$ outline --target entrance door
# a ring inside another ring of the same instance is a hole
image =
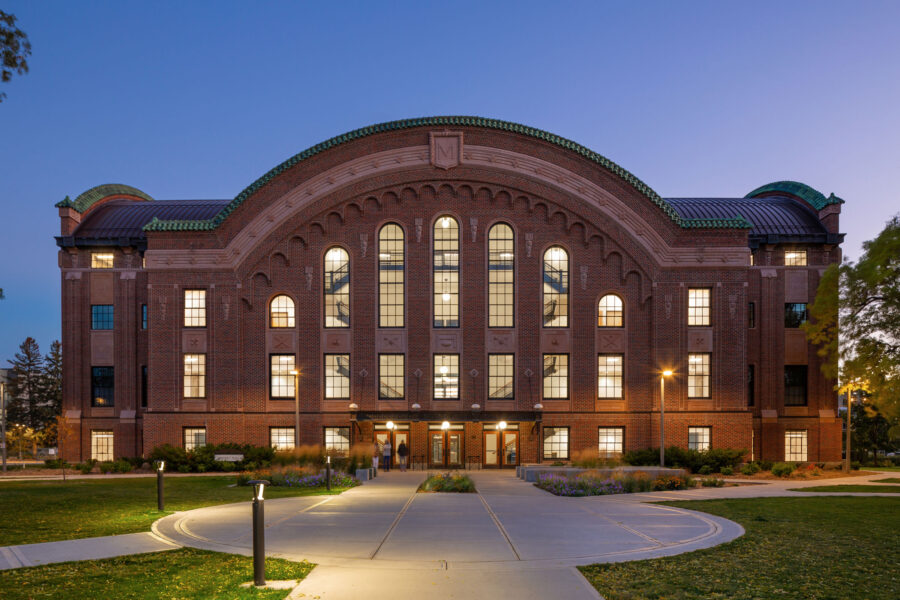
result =
[[[491,430],[483,432],[484,448],[484,465],[486,468],[495,467],[513,467],[519,465],[518,444],[518,431],[502,431]]]
[[[375,442],[380,450],[389,439],[392,447],[391,458],[391,467],[399,465],[398,455],[398,451],[401,441],[406,444],[408,452],[407,457],[408,462],[411,456],[410,447],[410,441],[408,429],[403,430],[395,429],[391,431],[385,430],[375,430]],[[379,450],[379,460],[383,461],[383,455]],[[406,465],[409,466],[409,461]]]
[[[485,467],[499,467],[499,432],[493,431],[484,431],[484,463]]]
[[[457,468],[462,466],[464,458],[463,445],[463,431],[441,431],[429,431],[429,465],[432,467],[440,467]]]
[[[503,445],[502,464],[506,467],[515,467],[518,463],[518,432],[514,431],[503,431]]]

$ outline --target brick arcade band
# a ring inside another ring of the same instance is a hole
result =
[[[665,441],[689,448],[745,448],[749,459],[839,461],[841,448],[836,392],[820,371],[820,359],[800,330],[824,267],[840,260],[839,216],[842,200],[793,181],[768,184],[741,198],[663,198],[627,171],[578,144],[523,125],[469,117],[438,117],[381,124],[332,138],[285,161],[230,200],[156,200],[129,185],[106,184],[59,203],[64,365],[63,395],[68,441],[61,450],[69,461],[144,455],[163,443],[187,447],[229,442],[292,447],[295,439],[344,451],[353,444],[392,437],[394,449],[406,441],[412,464],[500,467],[568,458],[588,449],[605,455],[658,446],[662,370],[675,372],[665,382]]]

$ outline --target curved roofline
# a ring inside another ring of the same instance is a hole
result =
[[[833,204],[843,204],[844,200],[831,193],[829,197],[825,197],[822,193],[808,185],[800,182],[786,180],[773,182],[760,187],[747,194],[744,198],[753,198],[768,193],[782,193],[794,196],[806,202],[816,210],[820,211],[826,206]]]
[[[655,191],[631,173],[607,158],[573,141],[542,130],[511,122],[472,116],[436,116],[392,121],[360,128],[329,139],[304,150],[281,163],[256,180],[243,190],[219,213],[211,219],[166,221],[155,219],[143,227],[145,231],[205,231],[214,230],[249,197],[279,175],[302,161],[339,145],[380,133],[426,126],[455,126],[478,127],[513,132],[546,141],[576,153],[596,163],[620,177],[659,207],[674,223],[683,228],[735,228],[748,229],[753,226],[738,214],[729,219],[684,219]]]
[[[81,194],[73,201],[67,196],[61,201],[54,205],[58,208],[72,208],[82,214],[89,210],[94,204],[112,196],[124,196],[136,198],[146,201],[153,201],[153,198],[139,189],[123,184],[112,183],[99,185],[89,189]]]

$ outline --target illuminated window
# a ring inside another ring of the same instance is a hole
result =
[[[324,262],[324,290],[325,328],[345,328],[350,326],[350,273],[349,254],[341,247],[332,247],[326,252]]]
[[[808,318],[807,303],[785,303],[785,309],[784,324],[785,328],[798,328],[803,324],[807,322]]]
[[[709,326],[711,322],[710,288],[693,288],[688,290],[688,326]]]
[[[270,427],[270,446],[277,451],[288,450],[295,448],[295,439],[294,427]]]
[[[91,458],[99,462],[110,461],[114,460],[114,434],[112,430],[91,430]]]
[[[350,443],[350,427],[324,427],[324,434],[325,450],[328,455],[345,456],[349,455]]]
[[[543,427],[543,459],[560,459],[567,460],[569,457],[569,427]]]
[[[623,370],[624,356],[621,354],[601,354],[598,358],[598,398],[622,398],[623,384]]]
[[[569,358],[567,354],[543,354],[543,398],[548,399],[568,399],[568,360]]]
[[[600,300],[598,310],[598,327],[623,327],[623,303],[620,297],[614,294],[609,294],[604,296]]]
[[[295,398],[295,382],[296,376],[290,372],[295,370],[295,356],[292,354],[274,354],[270,356],[270,394],[272,399],[287,398]]]
[[[206,427],[185,427],[183,430],[183,442],[185,451],[191,451],[195,449],[206,445]]]
[[[184,290],[184,327],[206,327],[206,290]]]
[[[512,228],[504,223],[498,223],[490,228],[488,237],[489,263],[488,267],[489,327],[512,327],[514,323],[514,284],[515,272],[514,249],[514,236]]]
[[[91,328],[94,330],[109,330],[113,329],[114,323],[114,310],[113,305],[91,305],[91,313],[92,323]]]
[[[568,327],[568,303],[569,273],[568,254],[562,247],[554,246],[546,250],[543,259],[543,327]]]
[[[293,299],[286,295],[279,295],[272,299],[270,306],[270,327],[275,328],[291,328],[295,327],[295,305]]]
[[[206,395],[205,382],[206,372],[206,354],[184,354],[184,384],[183,386],[185,398],[204,398]]]
[[[325,354],[325,398],[332,399],[350,399],[350,354]]]
[[[434,354],[434,387],[433,391],[435,399],[450,399],[455,400],[459,399],[459,354]]]
[[[700,354],[688,354],[688,398],[710,398],[710,354],[706,353]]]
[[[379,233],[378,263],[379,267],[379,327],[404,327],[405,321],[405,304],[404,300],[405,264],[404,231],[396,224],[390,223],[383,226]]]
[[[806,462],[808,459],[807,448],[808,434],[806,430],[789,430],[785,432],[785,461],[800,462]]]
[[[688,432],[688,448],[692,450],[703,451],[709,450],[711,446],[711,427],[689,427]]]
[[[433,231],[434,242],[433,255],[433,291],[434,328],[459,327],[459,227],[457,222],[453,217],[443,216],[436,220]]]
[[[785,250],[785,266],[807,266],[807,252],[804,250]]]
[[[600,457],[608,458],[621,455],[623,453],[624,427],[600,427],[598,430],[598,453]]]
[[[489,354],[489,360],[488,378],[489,384],[489,399],[514,399],[514,354]]]
[[[91,267],[95,269],[112,269],[114,265],[114,257],[113,253],[91,253]]]
[[[784,370],[784,402],[785,406],[803,406],[807,405],[807,383],[808,369],[807,365],[785,365]]]
[[[384,399],[401,399],[405,397],[404,382],[404,366],[405,358],[403,354],[379,354],[379,398]]]
[[[110,407],[114,406],[114,367],[108,366],[92,367],[91,372],[91,387],[92,391],[91,402],[91,406],[96,407]]]
[[[141,304],[141,329],[146,330],[148,327],[148,309],[146,304]]]

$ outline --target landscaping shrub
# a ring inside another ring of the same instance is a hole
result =
[[[90,474],[92,470],[96,463],[97,462],[93,459],[77,464],[76,467],[82,475]]]
[[[721,479],[713,477],[708,478],[702,478],[701,483],[702,487],[724,487],[725,481]]]
[[[460,474],[453,474],[448,472],[443,474],[435,475],[429,477],[420,486],[418,491],[423,492],[442,492],[471,493],[476,492],[474,483],[468,475]]]
[[[743,459],[747,451],[740,449],[716,448],[705,451],[692,450],[673,446],[666,449],[665,454],[666,466],[686,469],[694,473],[704,473],[700,470],[705,466],[710,469],[706,473],[720,472],[723,467],[737,467]],[[630,451],[623,454],[623,461],[631,465],[650,466],[659,464],[659,448]]]
[[[301,488],[326,488],[326,472],[318,471],[310,466],[285,466],[240,473],[237,477],[237,485],[248,485],[250,480],[268,480],[271,486]],[[333,470],[331,474],[331,488],[346,487],[353,487],[360,484],[359,480],[345,473]]]
[[[47,459],[43,462],[45,463],[45,468],[52,469],[58,469],[70,466],[65,460],[56,458],[58,459]]]
[[[100,472],[104,474],[108,474],[114,470],[114,463],[111,461],[104,461],[99,463]]]
[[[612,477],[622,484],[624,493],[639,493],[652,491],[653,479],[646,473],[642,471],[638,471],[626,474],[617,474]]]
[[[758,460],[757,463],[762,471],[771,471],[774,464],[774,461],[764,460]]]
[[[673,476],[663,476],[654,480],[653,485],[653,491],[680,490],[687,489],[695,485],[694,481],[689,477]]]
[[[722,475],[724,475],[728,476],[733,475],[734,471],[733,467],[729,466],[725,466],[727,467],[722,467],[721,471],[720,471]]]
[[[774,464],[771,469],[772,474],[778,477],[788,477],[796,469],[796,465],[792,463],[779,462]]]
[[[112,470],[117,473],[127,473],[132,471],[133,469],[132,463],[127,460],[123,459],[119,459],[112,464]]]
[[[301,445],[291,449],[275,452],[272,464],[279,466],[294,465],[301,466],[308,465],[319,466],[324,464],[325,451],[323,447],[316,445]]]
[[[253,446],[249,444],[236,444],[226,443],[217,445],[207,444],[187,452],[182,448],[166,444],[154,448],[148,457],[153,464],[162,459],[166,462],[166,471],[174,471],[186,473],[193,472],[221,471],[228,472],[250,468],[265,468],[271,464],[276,453],[273,448]],[[215,454],[243,454],[243,460],[237,462],[215,461]]]
[[[712,473],[713,471],[711,466],[707,464],[704,464],[699,468],[697,472],[701,475],[708,475]]]
[[[588,449],[577,451],[573,451],[571,455],[571,465],[573,466],[591,469],[607,467],[613,467],[618,466],[622,463],[618,456],[603,457],[599,456],[599,451],[595,448],[588,448]]]
[[[754,462],[747,463],[741,466],[741,473],[744,475],[751,476],[757,473],[761,470],[759,463],[754,461]]]
[[[678,477],[662,478],[654,480],[646,472],[620,473],[608,477],[596,471],[587,471],[574,476],[567,476],[558,474],[548,473],[539,475],[536,486],[556,495],[574,497],[645,492],[663,489],[683,489],[693,486],[693,482],[688,478]]]

